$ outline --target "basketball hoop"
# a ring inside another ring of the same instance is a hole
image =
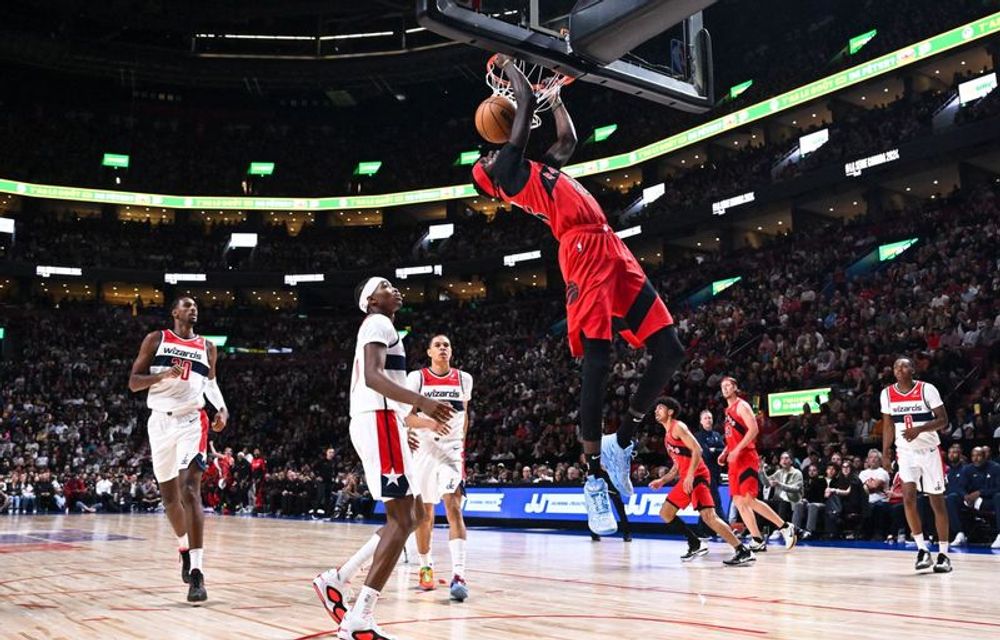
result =
[[[558,94],[560,88],[573,82],[574,78],[553,71],[541,65],[529,64],[524,61],[511,58],[512,63],[517,65],[525,75],[531,85],[536,98],[536,107],[532,119],[531,127],[536,128],[541,125],[540,113],[551,109]],[[496,67],[496,59],[499,54],[495,54],[487,61],[486,82],[494,94],[504,97],[517,107],[513,88],[509,80],[504,77],[502,70]]]

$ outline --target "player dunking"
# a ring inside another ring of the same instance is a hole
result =
[[[402,305],[402,295],[388,280],[373,276],[358,286],[354,301],[366,316],[359,330],[352,372],[350,398],[350,438],[363,466],[366,480],[373,499],[384,501],[387,521],[342,567],[323,572],[312,581],[317,594],[330,615],[339,626],[338,637],[344,640],[394,640],[374,622],[374,609],[380,594],[399,557],[406,540],[422,516],[423,510],[404,424],[421,429],[431,429],[443,435],[449,431],[446,425],[455,412],[450,405],[430,399],[406,388],[406,354],[401,338],[393,325],[395,314]],[[347,583],[370,558],[372,565],[354,607],[348,607]],[[409,415],[412,405],[431,418]]]
[[[680,557],[682,561],[687,562],[708,553],[708,548],[677,514],[690,504],[698,511],[703,521],[735,549],[734,555],[722,563],[733,566],[748,564],[755,561],[754,553],[739,541],[729,526],[717,516],[711,490],[711,474],[703,459],[701,446],[684,423],[676,418],[682,408],[677,400],[668,396],[657,399],[654,413],[655,419],[665,429],[664,444],[675,466],[663,476],[651,482],[648,487],[656,492],[669,482],[679,480],[663,503],[660,514],[669,529],[681,533],[688,541],[688,551]]]
[[[938,535],[939,553],[933,567],[935,573],[946,573],[952,571],[952,564],[947,555],[949,546],[949,523],[944,495],[945,487],[945,475],[938,431],[948,425],[947,412],[936,387],[930,383],[914,380],[914,366],[910,358],[899,358],[894,362],[893,371],[897,382],[885,388],[880,395],[881,412],[883,417],[883,462],[891,475],[891,445],[895,443],[898,462],[898,472],[903,484],[903,500],[906,519],[918,548],[915,570],[920,571],[932,567],[932,558],[923,536],[921,519],[917,507],[917,490],[927,494],[933,511]]]
[[[129,389],[134,392],[148,389],[147,406],[152,410],[148,422],[148,434],[154,473],[160,488],[164,510],[177,537],[182,563],[182,580],[189,585],[188,602],[201,602],[207,599],[203,570],[203,517],[201,495],[202,476],[207,464],[206,451],[209,423],[204,407],[206,396],[217,412],[211,428],[217,432],[225,428],[228,412],[216,379],[217,350],[214,344],[193,332],[198,319],[198,306],[191,297],[179,297],[170,305],[174,329],[150,332],[144,339],[131,370]]]
[[[767,545],[758,527],[756,515],[759,514],[774,524],[780,531],[785,541],[786,548],[791,549],[796,545],[796,533],[792,524],[783,520],[769,505],[758,498],[760,483],[760,462],[755,443],[759,430],[751,405],[738,396],[738,384],[734,378],[726,376],[721,383],[722,394],[727,403],[725,414],[725,447],[718,457],[719,465],[728,465],[730,494],[752,537],[750,550],[756,552],[766,551]]]
[[[575,150],[576,134],[566,106],[557,97],[553,109],[558,139],[538,162],[526,160],[523,155],[530,133],[536,99],[525,76],[509,57],[500,55],[496,62],[512,85],[518,107],[508,143],[498,152],[492,152],[472,168],[473,183],[481,193],[514,204],[546,223],[559,243],[559,264],[565,282],[568,337],[572,356],[583,357],[580,409],[580,433],[589,468],[585,491],[589,527],[598,535],[612,534],[617,528],[610,509],[606,482],[600,476],[601,462],[624,499],[633,494],[630,473],[633,434],[685,354],[667,308],[650,283],[637,260],[609,226],[602,209],[590,193],[574,179],[560,171]],[[625,420],[616,434],[602,437],[602,407],[609,373],[613,331],[617,330],[634,348],[645,345],[652,358],[629,403],[630,419]]]
[[[431,339],[427,354],[431,361],[431,366],[408,374],[406,387],[426,397],[449,403],[456,412],[449,423],[450,432],[442,437],[425,429],[415,431],[418,447],[414,455],[415,470],[425,511],[416,532],[417,549],[420,560],[420,587],[425,590],[435,589],[431,548],[435,506],[443,500],[449,528],[449,546],[452,562],[452,579],[450,585],[450,595],[455,600],[464,601],[469,594],[465,579],[467,533],[461,509],[464,476],[465,442],[469,423],[468,404],[471,399],[474,378],[468,373],[451,367],[452,344],[446,335],[436,335]]]

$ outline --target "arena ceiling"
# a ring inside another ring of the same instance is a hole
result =
[[[235,89],[261,94],[299,89],[393,91],[395,87],[457,77],[480,77],[483,53],[448,41],[416,25],[413,0],[319,1],[311,0],[223,0],[207,2],[152,0],[104,0],[94,3],[59,0],[14,0],[5,6],[5,18],[0,24],[0,61],[86,76],[116,78],[165,86]]]

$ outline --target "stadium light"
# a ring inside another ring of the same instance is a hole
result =
[[[737,206],[755,201],[755,192],[750,192],[732,197],[712,204],[712,211],[713,215],[724,215],[728,209]]]
[[[442,275],[442,267],[441,263],[436,265],[427,265],[402,268],[397,268],[395,272],[397,278],[404,280],[410,276],[423,275]]]
[[[456,165],[460,166],[467,165],[473,165],[481,156],[480,150],[472,150],[470,151],[464,151],[460,153],[456,162]]]
[[[711,286],[712,295],[715,296],[742,280],[742,276],[739,276],[731,278],[725,279],[713,282]]]
[[[210,341],[218,348],[224,347],[228,341],[228,336],[222,335],[202,335],[205,339]]]
[[[164,278],[165,282],[169,284],[177,284],[180,282],[203,282],[207,279],[206,274],[200,273],[165,273]]]
[[[985,96],[997,88],[998,84],[996,71],[972,80],[961,83],[958,86],[960,101],[960,106],[964,106],[969,103]]]
[[[122,154],[105,153],[103,156],[102,165],[107,167],[116,168],[128,168],[130,163],[130,156]]]
[[[258,233],[239,233],[233,232],[227,246],[229,249],[236,248],[255,248],[258,243]]]
[[[443,223],[445,224],[430,225],[428,232],[427,240],[432,241],[446,239],[452,237],[454,234],[454,223]]]
[[[901,241],[878,246],[878,256],[880,262],[893,260],[910,247],[918,242],[919,238],[912,238]]]
[[[850,38],[848,45],[848,54],[853,55],[859,51],[877,35],[877,29],[873,29],[856,37]]]
[[[654,202],[665,194],[665,183],[659,183],[659,184],[644,188],[642,192],[642,201],[645,206]]]
[[[14,219],[8,218],[0,218],[0,233],[14,234],[15,230],[15,223]]]
[[[46,266],[40,265],[36,267],[36,275],[47,278],[53,275],[74,276],[82,276],[82,269],[74,267]]]
[[[819,413],[821,404],[829,401],[831,387],[826,387],[768,394],[768,415],[772,417],[798,415],[802,414],[804,405],[808,404],[812,413]]]
[[[829,141],[830,133],[828,128],[826,128],[800,137],[799,148],[800,155],[804,156],[820,148]]]
[[[730,88],[729,93],[729,98],[734,99],[736,98],[752,86],[754,81],[752,79],[738,84]]]
[[[533,251],[511,254],[503,256],[503,264],[507,267],[512,267],[521,262],[533,260],[541,258],[541,250],[535,250]]]
[[[642,228],[640,224],[635,226],[631,227],[615,232],[619,238],[624,239],[640,235],[642,232]]]
[[[307,282],[322,282],[326,279],[323,273],[316,273],[314,274],[288,274],[284,276],[284,283],[291,286],[295,286],[300,283]]]
[[[382,164],[382,161],[363,161],[359,163],[354,171],[354,175],[374,176],[378,172]]]
[[[268,176],[272,174],[275,168],[275,162],[251,162],[247,171],[248,175]]]
[[[596,128],[593,133],[593,139],[595,143],[604,141],[608,138],[617,130],[618,126],[617,124],[611,124],[609,125],[603,126]]]
[[[853,161],[845,164],[845,175],[851,177],[856,177],[861,175],[864,170],[876,167],[891,162],[900,160],[900,153],[898,148]]]

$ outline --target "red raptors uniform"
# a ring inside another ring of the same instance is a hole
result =
[[[760,461],[755,442],[751,441],[740,453],[736,458],[728,454],[727,461],[729,469],[729,478],[730,492],[731,496],[748,495],[755,497],[759,494],[759,475]],[[727,452],[731,452],[742,440],[748,429],[736,410],[746,401],[740,400],[735,405],[727,406],[725,413],[725,443]]]
[[[692,452],[683,441],[672,436],[670,426],[665,432],[664,443],[667,451],[675,464],[679,469],[678,481],[666,498],[672,504],[680,511],[690,504],[697,510],[705,508],[714,508],[715,504],[710,491],[711,475],[703,459],[700,460],[695,472],[695,477],[691,494],[687,494],[683,489],[682,483],[690,468],[692,457]]]
[[[647,279],[639,263],[610,227],[600,206],[589,192],[573,178],[547,163],[521,160],[526,182],[516,193],[508,194],[500,185],[494,184],[480,163],[473,167],[473,178],[479,188],[488,194],[514,204],[545,222],[560,245],[559,264],[566,286],[567,327],[571,353],[578,358],[583,352],[581,335],[588,338],[611,340],[614,327],[634,347],[642,346],[653,333],[673,323],[670,313]],[[508,144],[498,157],[497,164],[504,153],[521,154],[521,150]]]

